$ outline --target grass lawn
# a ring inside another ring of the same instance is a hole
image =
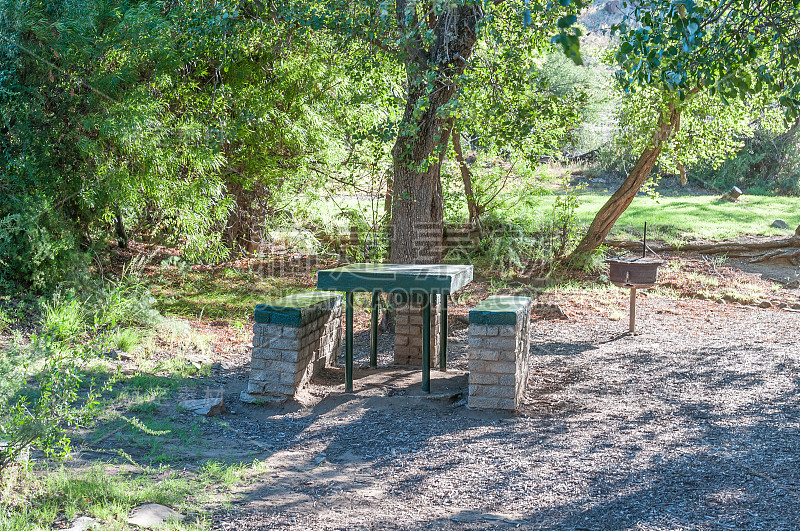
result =
[[[656,200],[646,196],[638,196],[618,221],[610,236],[616,238],[640,238],[644,223],[648,222],[648,238],[665,240],[671,244],[694,239],[705,239],[715,241],[730,240],[745,235],[791,235],[800,223],[800,198],[756,196],[743,196],[737,204],[719,200],[716,195],[661,197]],[[599,210],[608,199],[610,195],[599,193],[584,193],[579,195],[581,204],[575,211],[581,223],[588,225]],[[541,216],[545,219],[551,212],[555,196],[543,196],[533,209],[520,204],[513,208],[513,214],[524,217]],[[783,219],[791,229],[777,229],[770,226],[775,219]]]
[[[715,241],[730,240],[745,235],[775,235],[786,236],[791,235],[800,223],[800,197],[743,196],[736,204],[718,200],[718,195],[651,198],[647,196],[637,196],[617,223],[611,235],[615,238],[640,238],[644,222],[648,222],[648,238],[658,239],[673,243],[695,239],[703,239]],[[556,195],[544,195],[532,207],[512,200],[506,201],[510,217],[516,216],[526,218],[537,217],[546,220],[551,211]],[[581,203],[576,212],[581,223],[588,225],[599,210],[608,199],[610,193],[591,193],[579,194]],[[346,224],[331,205],[319,200],[316,210],[318,215],[329,222],[330,227],[340,225],[339,230],[346,232]],[[363,208],[366,216],[369,209],[368,202],[350,199],[339,201],[351,208]],[[771,223],[777,219],[782,219],[788,223],[790,230],[771,228]],[[466,207],[463,213],[466,217]]]

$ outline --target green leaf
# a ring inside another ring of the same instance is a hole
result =
[[[569,15],[564,17],[559,18],[557,24],[559,28],[564,29],[568,28],[577,22],[577,17],[574,15]]]

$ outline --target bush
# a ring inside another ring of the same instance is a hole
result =
[[[21,389],[0,406],[0,436],[5,444],[0,450],[0,473],[13,462],[32,445],[39,447],[50,457],[63,458],[70,453],[70,441],[67,430],[87,423],[93,416],[101,391],[90,384],[87,392],[81,397],[80,390],[86,378],[80,372],[85,359],[68,354],[51,352],[47,356],[42,368],[35,378],[36,384],[34,389]],[[39,339],[41,347],[50,350],[53,346],[46,337]]]
[[[580,203],[574,188],[570,193],[557,196],[551,209],[541,215],[533,217],[511,217],[506,213],[493,211],[482,219],[484,234],[474,258],[476,265],[497,275],[510,276],[526,273],[537,276],[549,276],[555,271],[564,267],[568,256],[580,239],[583,229],[575,212]]]
[[[697,176],[708,184],[722,191],[726,191],[736,185],[752,195],[781,195],[796,196],[800,195],[800,147],[798,143],[798,131],[796,127],[784,132],[777,133],[760,125],[754,132],[753,136],[740,139],[744,144],[734,157],[727,160],[716,170],[708,164],[697,169]]]
[[[29,289],[35,292],[47,291],[60,282],[62,272],[85,268],[87,261],[86,256],[77,250],[77,243],[69,223],[50,209],[50,205],[45,200],[32,196],[21,197],[6,196],[0,199],[0,293],[15,293],[22,289]]]
[[[0,439],[7,442],[0,450],[0,472],[33,444],[52,457],[65,457],[70,451],[69,429],[88,424],[94,415],[101,393],[113,383],[113,378],[101,390],[85,373],[86,365],[112,347],[129,351],[141,340],[141,333],[131,326],[152,326],[164,320],[154,307],[155,301],[136,271],[129,271],[122,278],[112,281],[90,277],[81,277],[62,284],[51,298],[40,303],[41,315],[40,331],[26,346],[18,332],[11,350],[0,361],[0,372],[6,377],[0,384]],[[27,377],[34,374],[30,384]]]

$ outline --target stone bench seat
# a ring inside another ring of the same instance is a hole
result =
[[[476,409],[494,409],[513,410],[518,407],[528,379],[529,367],[530,316],[532,307],[532,300],[528,297],[503,296],[495,295],[487,298],[469,313],[468,355],[469,373],[469,386],[468,407]]]
[[[339,350],[343,299],[342,294],[320,291],[310,291],[280,298],[256,306],[254,313],[255,321],[249,383],[247,390],[242,392],[241,397],[244,402],[254,402],[291,397],[325,366],[334,364]]]

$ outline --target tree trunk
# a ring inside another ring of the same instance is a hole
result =
[[[452,130],[452,141],[457,161],[459,165],[465,192],[469,215],[469,222],[477,229],[479,233],[483,233],[480,223],[480,212],[474,196],[471,180],[471,172],[464,159],[460,139],[460,131]]]
[[[227,193],[234,198],[235,203],[222,230],[222,238],[228,248],[232,250],[234,256],[240,253],[252,254],[257,252],[261,244],[265,228],[264,221],[270,214],[268,206],[270,197],[269,191],[264,185],[257,183],[250,189],[245,187],[236,180],[229,178],[226,183]]]
[[[394,172],[393,182],[394,188],[392,207],[392,234],[391,259],[392,263],[416,263],[431,264],[441,262],[443,241],[443,199],[440,175],[441,161],[439,156],[435,162],[425,162],[437,146],[445,145],[450,131],[442,128],[435,118],[418,123],[420,130],[415,139],[400,136],[393,150]],[[409,163],[401,154],[408,150],[429,153],[427,157],[414,157],[414,163]],[[414,165],[429,165],[424,171],[417,171]]]
[[[125,228],[122,216],[121,209],[117,204],[115,214],[115,232],[117,236],[118,247],[124,249],[128,250],[128,237]]]
[[[661,115],[657,131],[649,146],[643,151],[634,167],[624,182],[598,212],[592,222],[586,234],[571,255],[570,259],[575,258],[584,259],[592,254],[604,241],[620,216],[624,213],[648,178],[661,153],[663,145],[678,128],[681,109],[669,104],[667,113]]]
[[[407,78],[407,95],[404,114],[393,150],[393,185],[391,262],[396,263],[441,263],[443,247],[443,201],[440,174],[441,163],[449,141],[450,129],[449,119],[440,112],[455,93],[457,80],[461,75],[476,43],[477,25],[483,15],[482,8],[468,3],[447,9],[439,16],[431,14],[421,23],[415,14],[410,25],[405,17],[409,12],[406,0],[396,0],[397,21],[400,29],[411,37],[404,41],[403,55]],[[415,36],[420,24],[426,24],[435,37],[427,50],[423,41]]]

